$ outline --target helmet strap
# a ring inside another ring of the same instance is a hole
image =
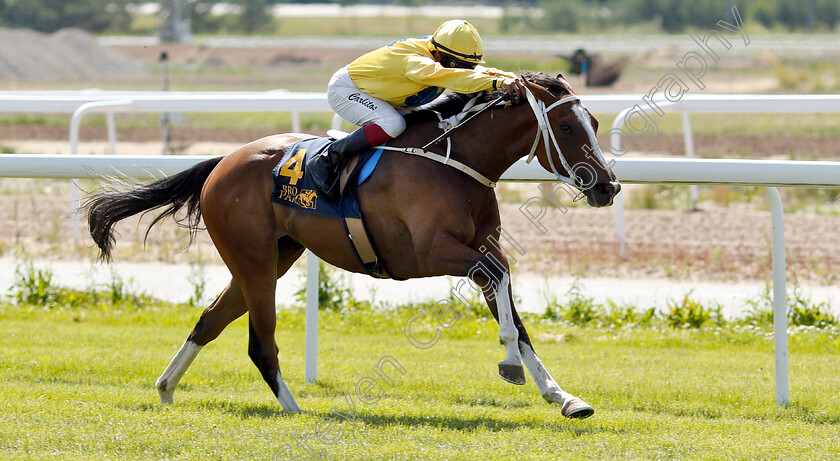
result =
[[[439,44],[432,36],[431,41],[432,45],[437,49],[441,50],[446,53],[454,57],[466,60],[470,60],[479,61],[482,59],[482,55],[479,55],[475,53],[469,55],[461,53]]]

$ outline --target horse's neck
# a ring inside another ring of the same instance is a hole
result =
[[[451,135],[451,158],[467,165],[494,182],[517,160],[527,154],[533,142],[536,131],[536,120],[527,103],[516,106],[497,107],[489,110],[458,128]],[[408,130],[393,143],[394,147],[420,147],[441,134],[437,119],[428,119],[421,121],[413,121],[415,128]],[[446,156],[447,141],[443,140],[429,149]]]
[[[533,142],[533,137],[536,132],[536,121],[526,103],[517,106],[501,107],[494,109],[465,125],[453,136],[461,148],[457,150],[457,159],[470,166],[495,182],[517,160],[527,154]]]

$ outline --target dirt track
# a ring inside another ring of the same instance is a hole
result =
[[[541,222],[549,231],[542,235],[515,203],[502,206],[503,225],[526,250],[524,269],[529,272],[563,273],[626,277],[667,277],[722,281],[743,279],[766,279],[770,273],[770,212],[730,209],[710,206],[706,211],[625,210],[628,245],[628,261],[623,261],[618,255],[614,209],[570,209],[565,214],[558,210],[550,210]],[[840,217],[799,213],[786,215],[786,244],[790,274],[799,274],[802,278],[825,283],[836,282],[840,276],[840,242],[839,236]]]
[[[626,210],[629,261],[622,261],[618,255],[614,209],[571,208],[565,214],[557,209],[548,210],[541,223],[549,230],[543,235],[519,208],[530,198],[539,194],[535,186],[523,186],[518,192],[523,199],[501,205],[503,227],[526,252],[515,265],[514,270],[547,275],[579,275],[629,277],[661,277],[719,281],[768,278],[770,273],[770,212],[708,206],[706,211]],[[0,183],[0,223],[0,254],[12,254],[15,247],[22,244],[34,256],[66,259],[92,253],[89,248],[73,248],[70,231],[69,185],[67,181],[2,179]],[[786,217],[786,241],[790,274],[798,274],[802,280],[827,284],[836,283],[840,277],[840,216],[790,213]],[[200,253],[206,262],[220,262],[205,232],[199,233],[199,244],[188,252],[178,252],[187,244],[186,233],[170,221],[154,229],[146,246],[142,244],[145,227],[133,218],[117,226],[120,235],[116,249],[117,259],[127,261],[149,261],[186,262],[195,261]],[[150,222],[148,216],[141,222]]]

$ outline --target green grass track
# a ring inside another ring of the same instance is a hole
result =
[[[840,339],[837,332],[802,328],[790,335],[791,407],[779,409],[774,400],[772,340],[765,330],[737,327],[676,330],[665,327],[609,330],[528,319],[536,350],[562,387],[594,405],[597,413],[587,420],[568,420],[541,399],[532,381],[519,388],[496,377],[496,363],[503,358],[495,323],[470,316],[445,329],[435,346],[421,351],[407,342],[402,328],[413,309],[391,312],[321,313],[319,383],[303,382],[303,313],[285,310],[278,313],[278,342],[284,375],[304,412],[293,416],[284,414],[247,356],[247,323],[241,318],[202,351],[182,381],[173,406],[160,406],[153,384],[189,332],[201,310],[182,307],[47,309],[0,304],[0,459],[270,459],[282,446],[309,443],[311,458],[340,459],[826,459],[840,457]],[[405,374],[383,365],[394,386],[388,385],[373,369],[385,355],[397,359]],[[431,340],[435,326],[427,314],[413,329],[420,340]],[[366,381],[379,395],[378,401],[362,404],[355,390]],[[342,417],[336,410],[349,411],[348,398],[357,415]],[[288,453],[308,457],[304,447]]]

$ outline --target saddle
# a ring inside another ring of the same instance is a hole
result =
[[[310,163],[309,159],[322,153],[336,140],[332,138],[308,138],[291,145],[272,171],[274,187],[270,197],[273,202],[308,213],[340,220],[344,223],[345,232],[360,263],[368,274],[376,278],[391,278],[377,254],[373,243],[369,237],[361,215],[357,194],[357,189],[373,172],[382,154],[383,149],[371,149],[349,160],[340,170],[340,194],[337,202],[329,201],[312,182],[310,168],[320,168],[319,162]]]

